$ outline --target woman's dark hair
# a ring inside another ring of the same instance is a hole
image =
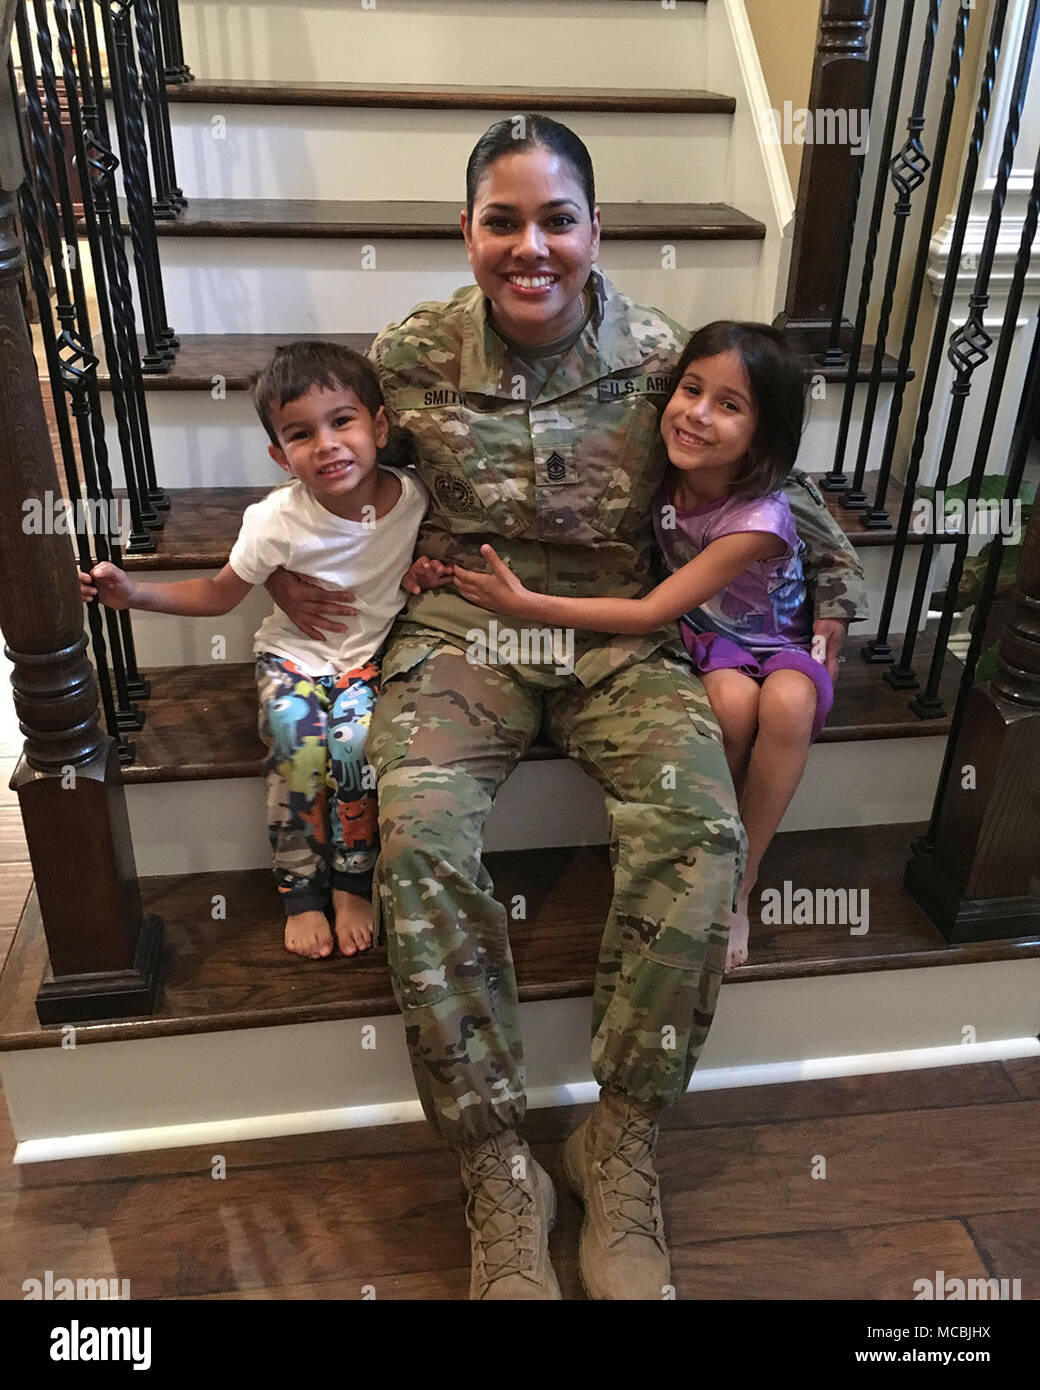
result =
[[[523,113],[502,119],[491,126],[478,141],[468,160],[466,174],[467,217],[472,220],[475,197],[481,180],[488,169],[502,156],[541,146],[569,162],[583,187],[591,219],[595,206],[595,190],[593,166],[588,150],[580,138],[566,126],[538,113]]]
[[[377,371],[368,359],[347,346],[322,340],[302,340],[277,347],[270,360],[253,381],[251,388],[252,401],[262,424],[274,445],[281,447],[270,417],[272,408],[281,408],[304,395],[315,386],[331,390],[346,389],[352,390],[373,417],[384,403]]]
[[[674,395],[690,365],[697,360],[714,357],[731,350],[737,353],[747,373],[758,421],[745,464],[734,481],[732,496],[759,497],[779,489],[795,464],[802,434],[808,381],[800,360],[777,329],[765,324],[750,322],[716,321],[696,331],[687,343],[671,378],[669,398]]]

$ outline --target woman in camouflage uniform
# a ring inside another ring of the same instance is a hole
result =
[[[461,1156],[473,1250],[472,1298],[559,1298],[546,1245],[555,1205],[554,1185],[516,1133],[525,1115],[524,1063],[506,915],[481,860],[483,828],[498,789],[541,732],[603,786],[609,811],[615,890],[602,940],[593,1006],[592,1064],[602,1099],[564,1148],[566,1176],[586,1205],[579,1264],[587,1291],[596,1298],[661,1298],[671,1282],[653,1154],[658,1110],[684,1093],[711,1022],[725,960],[730,913],[743,868],[745,841],[717,725],[673,627],[642,638],[574,633],[573,666],[556,651],[513,650],[509,632],[450,588],[434,588],[411,599],[388,639],[368,755],[378,777],[381,841],[377,902],[420,1100],[430,1124]],[[432,497],[416,554],[485,569],[478,547],[489,541],[530,588],[566,595],[641,596],[650,586],[650,503],[666,467],[657,421],[686,332],[658,311],[637,306],[619,293],[595,264],[601,227],[588,153],[573,132],[541,116],[501,120],[480,140],[469,161],[463,230],[476,282],[445,303],[426,303],[379,335],[373,348],[391,420],[412,436],[418,470]],[[863,616],[862,576],[856,557],[814,493],[795,482],[788,491],[816,585],[817,629],[831,638],[832,672],[847,620]]]

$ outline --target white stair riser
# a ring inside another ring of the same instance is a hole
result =
[[[266,830],[263,778],[251,778],[131,785],[126,788],[138,874],[171,874],[269,867],[270,853]],[[928,819],[944,748],[940,736],[815,745],[803,780],[782,824],[782,830],[826,829],[841,826],[912,822]],[[608,842],[609,835],[602,790],[573,763],[563,760],[521,764],[502,787],[486,826],[485,849],[489,852]]]
[[[585,0],[522,0],[488,5],[481,0],[451,0],[434,6],[423,0],[358,0],[355,4],[301,5],[292,0],[217,6],[205,0],[180,0],[185,58],[198,78],[357,83],[419,83],[509,86],[525,85],[670,88],[689,90],[708,85],[711,67],[706,47],[704,6],[683,0],[672,9],[644,3],[589,3]]]
[[[183,618],[162,614],[135,611],[132,618],[135,649],[139,667],[223,664],[253,661],[253,635],[273,609],[273,601],[261,586],[252,591],[238,608],[219,618]],[[216,571],[191,570],[154,573],[138,573],[135,577],[143,582],[163,584],[213,575]]]
[[[420,301],[448,299],[460,287],[473,282],[462,236],[457,241],[332,238],[261,238],[173,236],[159,239],[168,322],[180,334],[377,332],[389,322],[402,320]],[[717,318],[758,318],[761,241],[671,241],[663,237],[660,241],[604,242],[598,262],[619,288],[637,302],[654,305],[683,324],[696,328]]]
[[[465,167],[474,144],[489,126],[509,113],[487,110],[440,110],[172,104],[171,119],[178,183],[188,198],[398,200],[449,200],[465,206]],[[551,113],[583,139],[593,160],[598,202],[724,202],[730,199],[729,153],[732,117],[722,114],[605,113],[576,111]]]
[[[147,409],[160,483],[166,488],[252,486],[276,485],[281,476],[268,453],[269,441],[244,390],[228,390],[219,375],[207,389],[187,392],[156,390],[147,393]],[[832,466],[841,406],[838,388],[831,385],[826,399],[812,401],[797,464],[812,473],[821,473]],[[870,467],[877,464],[890,397],[887,387],[881,401],[881,417],[872,434]],[[853,443],[858,429],[866,386],[858,386],[853,416]],[[113,458],[113,467],[118,468],[118,458]],[[348,331],[345,327],[325,331]]]
[[[198,1145],[185,1164],[208,1173],[213,1154],[235,1141],[421,1121],[400,1015],[314,1023],[16,1051],[0,1056],[3,1083],[16,1141],[16,1164]],[[1040,961],[1033,959],[747,983],[723,982],[712,1027],[688,1089],[693,1092],[1038,1056]],[[599,1097],[589,1060],[592,1002],[587,997],[520,1004],[529,1108],[593,1103]],[[974,1030],[970,1046],[963,1042],[966,1021]],[[67,1245],[54,1243],[55,1259]],[[68,1242],[58,1227],[53,1239]],[[286,1249],[294,1236],[284,1228]]]

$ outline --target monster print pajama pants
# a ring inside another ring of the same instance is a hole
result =
[[[286,915],[327,908],[332,888],[370,897],[373,871],[379,850],[375,779],[365,757],[368,730],[379,687],[379,662],[334,675],[311,677],[289,659],[264,652],[255,661],[259,700],[259,733],[268,750],[266,765],[268,823],[276,883]]]

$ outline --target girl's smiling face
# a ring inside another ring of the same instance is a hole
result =
[[[526,344],[551,343],[577,327],[585,314],[581,294],[599,250],[600,216],[597,208],[591,215],[581,181],[568,160],[538,145],[498,157],[484,172],[475,194],[472,219],[462,214],[462,227],[474,278],[492,305],[495,324],[509,337]]]
[[[664,410],[661,422],[661,432],[671,464],[682,474],[682,491],[696,503],[711,502],[728,494],[753,441],[757,425],[757,413],[748,376],[738,352],[730,350],[713,357],[695,359],[686,368],[678,386]]]

